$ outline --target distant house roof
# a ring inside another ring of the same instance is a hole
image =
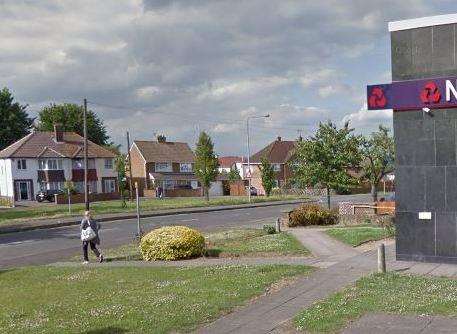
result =
[[[63,132],[62,140],[58,142],[56,141],[54,132],[33,132],[7,147],[4,150],[0,151],[0,158],[82,158],[84,151],[84,141],[83,137],[73,132]],[[115,154],[107,149],[88,140],[88,154],[89,158],[114,158]]]
[[[250,157],[250,163],[260,163],[262,158],[262,157],[266,157],[270,163],[286,163],[291,157],[293,153],[296,143],[296,141],[283,141],[280,136],[277,139],[261,150]]]
[[[219,167],[224,168],[231,168],[233,165],[234,164],[238,162],[242,162],[243,161],[243,157],[235,156],[226,156],[222,157],[219,157],[218,159],[219,163]]]
[[[195,156],[187,143],[177,142],[169,142],[147,141],[133,141],[142,155],[146,162],[176,162],[180,163],[193,162],[195,161]]]

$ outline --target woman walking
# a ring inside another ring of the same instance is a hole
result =
[[[97,222],[92,219],[90,211],[85,211],[84,218],[82,219],[80,227],[83,252],[84,265],[89,263],[88,252],[88,248],[89,244],[92,250],[97,257],[100,263],[104,260],[103,256],[97,248],[100,243],[99,232],[100,226]]]

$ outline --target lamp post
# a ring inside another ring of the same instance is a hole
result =
[[[247,117],[246,121],[247,137],[247,155],[248,171],[249,175],[248,180],[248,201],[250,204],[251,200],[251,180],[252,174],[251,176],[250,157],[250,140],[249,123],[250,119],[259,118],[267,118],[271,116],[268,113],[267,115],[257,116],[253,116]]]

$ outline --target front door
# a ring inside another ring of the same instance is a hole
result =
[[[16,188],[17,200],[20,201],[31,200],[31,182],[29,181],[16,181]]]

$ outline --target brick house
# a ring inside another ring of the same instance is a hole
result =
[[[188,196],[201,196],[201,188],[194,171],[195,156],[187,143],[166,141],[165,137],[159,136],[157,141],[142,141],[138,140],[134,141],[130,149],[130,153],[132,169],[132,181],[138,183],[140,196],[155,196],[155,189],[162,187],[165,197]]]
[[[251,171],[251,185],[257,189],[259,195],[264,195],[265,191],[262,185],[262,182],[260,168],[262,157],[266,157],[272,166],[275,172],[275,187],[282,187],[289,181],[292,175],[290,168],[287,164],[291,158],[295,148],[296,141],[284,141],[281,137],[277,137],[277,139],[255,154],[250,157]],[[247,162],[243,162],[243,175],[246,175],[248,168]]]
[[[73,132],[63,132],[56,126],[53,132],[34,132],[12,144],[0,152],[0,196],[6,198],[12,198],[16,201],[34,200],[38,191],[43,190],[61,190],[67,180],[74,182],[75,187],[78,192],[84,192],[84,164],[83,160],[84,148],[84,138]],[[114,167],[115,154],[103,147],[88,141],[88,148],[88,182],[90,193],[111,193],[118,192],[117,173]]]

